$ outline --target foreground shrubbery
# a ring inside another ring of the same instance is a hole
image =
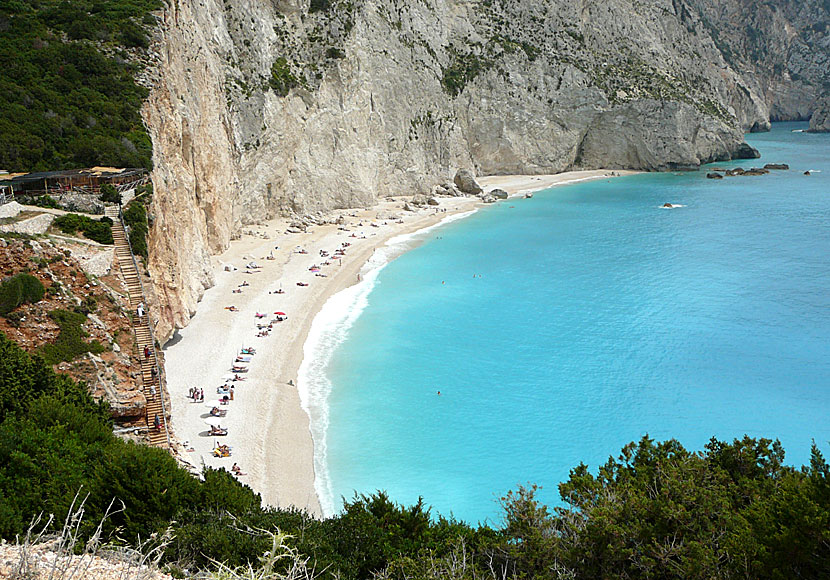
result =
[[[593,473],[580,464],[560,487],[564,506],[550,509],[536,501],[534,488],[520,488],[503,498],[504,522],[497,529],[436,517],[422,502],[410,507],[398,506],[384,494],[354,497],[339,515],[320,522],[299,511],[262,508],[259,496],[224,471],[207,469],[201,482],[179,468],[167,453],[114,438],[106,409],[92,400],[83,386],[53,372],[40,359],[30,357],[0,334],[0,532],[8,540],[25,530],[34,513],[54,513],[61,522],[79,489],[88,494],[85,519],[90,532],[115,497],[125,509],[107,518],[104,529],[131,542],[174,527],[165,558],[174,569],[216,568],[215,560],[232,567],[260,563],[259,556],[273,549],[273,538],[262,530],[289,533],[285,546],[308,560],[308,568],[331,578],[652,578],[820,578],[830,576],[830,469],[816,446],[809,466],[797,469],[783,465],[784,453],[778,443],[747,438],[729,443],[713,440],[699,453],[689,452],[675,441],[655,442],[647,438],[628,446]],[[298,560],[288,558],[269,562],[277,574]]]

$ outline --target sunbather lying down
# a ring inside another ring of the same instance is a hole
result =
[[[213,449],[213,453],[215,457],[227,457],[231,456],[231,448],[227,445],[218,445]]]
[[[233,305],[230,306],[226,306],[225,309],[235,312],[239,310]]]
[[[242,472],[241,468],[235,463],[234,463],[231,469],[231,471],[235,474],[239,476],[243,476],[248,474]]]

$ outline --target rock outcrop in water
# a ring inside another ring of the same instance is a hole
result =
[[[830,96],[826,97],[818,103],[810,119],[809,132],[823,133],[830,132]]]
[[[270,2],[172,0],[162,15],[162,26],[153,48],[158,57],[152,74],[155,84],[144,111],[154,146],[154,223],[150,243],[150,267],[163,310],[158,331],[163,338],[187,321],[204,289],[212,285],[208,256],[224,249],[241,226],[280,214],[369,205],[384,193],[424,193],[451,177],[458,167],[472,167],[479,173],[552,173],[574,168],[618,167],[654,170],[698,167],[701,163],[755,155],[743,142],[742,130],[767,128],[770,118],[800,118],[809,113],[826,70],[825,30],[805,31],[805,21],[823,13],[819,0],[799,4],[777,0],[759,7],[711,0],[662,0],[652,3],[578,1],[368,0],[278,0]],[[758,48],[746,58],[740,48]],[[808,51],[809,42],[824,49]],[[789,71],[803,75],[796,82]]]

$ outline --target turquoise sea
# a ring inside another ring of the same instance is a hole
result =
[[[392,261],[382,252],[361,284],[336,297],[314,325],[301,378],[315,438],[318,485],[326,511],[338,510],[342,497],[384,489],[397,501],[411,504],[421,495],[435,512],[472,521],[499,522],[498,497],[519,484],[538,483],[547,502],[558,502],[557,486],[580,461],[594,469],[626,444],[647,434],[658,439],[675,438],[691,449],[700,449],[712,436],[727,439],[744,436],[780,438],[794,466],[808,461],[811,440],[830,452],[830,136],[791,132],[807,124],[776,124],[770,133],[749,135],[747,140],[761,151],[763,159],[715,165],[748,167],[771,162],[789,162],[791,169],[763,176],[708,180],[704,173],[649,174],[577,184],[536,193],[533,199],[508,200],[413,238],[401,239],[387,254],[418,245]],[[684,207],[669,210],[659,207],[667,201]]]

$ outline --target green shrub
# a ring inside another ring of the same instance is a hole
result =
[[[52,223],[66,234],[73,234],[80,229],[86,237],[101,244],[113,244],[114,242],[111,229],[112,221],[109,217],[103,217],[99,220],[94,220],[90,217],[77,214],[66,214],[55,219]]]
[[[19,327],[24,317],[23,312],[18,311],[9,312],[5,317],[8,321],[10,325],[15,327]]]
[[[45,289],[41,282],[35,277],[29,274],[24,273],[20,273],[4,281],[0,286],[0,316],[6,316],[19,306],[25,303],[35,303],[41,300],[45,294]]]
[[[301,84],[297,76],[293,73],[289,64],[285,57],[278,57],[271,67],[271,77],[269,80],[269,85],[278,95],[283,97],[287,95],[291,88],[295,87]]]
[[[86,315],[80,313],[63,310],[55,310],[48,315],[61,327],[59,335],[54,343],[44,345],[39,349],[39,353],[47,364],[53,365],[66,361],[71,361],[88,352],[98,355],[107,349],[97,340],[88,343],[83,340],[89,335],[83,330],[82,325],[86,320]]]
[[[444,91],[454,97],[459,95],[463,91],[467,84],[473,80],[481,73],[487,69],[491,64],[488,60],[480,58],[473,53],[462,54],[454,53],[452,62],[443,72],[441,82]]]
[[[346,55],[344,51],[336,47],[331,46],[327,48],[325,53],[327,58],[332,59],[342,59],[346,57]]]
[[[121,195],[113,185],[109,184],[103,184],[100,189],[100,201],[107,203],[114,203],[121,204]]]
[[[54,198],[49,195],[42,195],[35,200],[34,204],[40,207],[55,209],[57,209],[59,206],[57,202]]]
[[[331,8],[332,4],[331,0],[311,0],[309,7],[309,13],[311,13],[323,11],[323,12],[327,11]]]
[[[129,237],[130,244],[134,253],[143,257],[146,259],[148,256],[147,237],[149,229],[146,208],[142,203],[133,202],[123,214],[123,218],[126,225],[130,228]]]
[[[82,217],[77,214],[70,213],[58,217],[53,221],[53,225],[61,230],[64,234],[73,234],[81,229]]]

